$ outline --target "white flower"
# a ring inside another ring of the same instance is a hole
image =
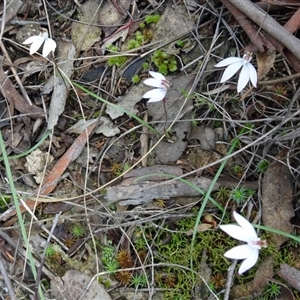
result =
[[[238,272],[240,275],[249,269],[254,266],[258,259],[259,251],[262,247],[267,247],[267,242],[260,239],[257,235],[251,223],[235,211],[234,210],[233,215],[235,219],[240,226],[231,224],[227,225],[221,225],[220,228],[232,237],[241,241],[247,242],[247,244],[241,245],[233,248],[228,251],[224,254],[225,257],[233,259],[244,259],[240,267]]]
[[[255,88],[257,85],[257,73],[254,67],[250,62],[252,58],[251,53],[246,53],[248,54],[244,54],[243,58],[235,57],[230,57],[223,60],[214,66],[217,67],[222,67],[227,66],[227,67],[224,72],[220,82],[222,83],[228,80],[229,79],[242,67],[242,69],[239,75],[237,90],[238,92],[242,91],[249,81],[249,79]]]
[[[35,54],[44,42],[44,44],[42,54],[43,57],[47,57],[52,50],[54,53],[56,46],[56,42],[52,39],[48,37],[48,33],[45,29],[45,31],[40,33],[39,35],[30,37],[23,42],[23,44],[28,45],[26,44],[31,44],[30,49],[30,55]]]
[[[155,102],[160,101],[164,99],[170,86],[170,82],[166,80],[166,78],[161,74],[157,72],[149,71],[150,74],[153,78],[146,79],[143,83],[150,86],[155,87],[155,89],[149,91],[143,95],[143,98],[149,99],[148,102]]]

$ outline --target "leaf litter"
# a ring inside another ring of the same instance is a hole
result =
[[[262,31],[259,36],[253,22],[243,23],[227,0],[209,2],[202,0],[171,4],[164,1],[111,1],[100,3],[91,0],[61,3],[46,4],[51,26],[42,20],[33,26],[27,24],[33,17],[37,20],[45,8],[29,8],[23,23],[15,23],[17,11],[5,7],[8,16],[1,44],[2,51],[0,75],[2,102],[1,130],[5,141],[6,152],[13,157],[17,154],[25,157],[14,158],[14,178],[19,188],[20,206],[26,223],[30,218],[36,218],[35,231],[45,233],[41,242],[48,246],[45,259],[42,249],[36,254],[40,262],[44,262],[43,273],[47,274],[51,285],[60,287],[49,296],[57,298],[59,290],[67,300],[80,297],[99,269],[108,277],[97,276],[107,289],[94,280],[91,288],[82,299],[93,299],[90,293],[101,293],[96,297],[111,299],[123,294],[117,287],[115,295],[105,292],[120,284],[140,290],[145,300],[153,292],[146,288],[152,281],[158,299],[194,299],[192,290],[198,291],[202,298],[216,297],[213,291],[222,292],[229,261],[218,263],[223,244],[229,242],[224,236],[216,238],[217,245],[205,244],[211,235],[220,234],[216,222],[229,220],[219,209],[226,207],[228,211],[239,209],[251,219],[260,217],[264,226],[294,234],[290,219],[295,216],[293,204],[298,174],[297,117],[298,83],[292,79],[282,80],[298,70],[299,60],[290,46],[283,46],[271,36]],[[241,39],[246,50],[261,50],[255,54],[260,83],[257,90],[251,89],[241,96],[236,94],[235,77],[223,87],[219,82],[222,72],[211,67],[224,58],[242,54],[231,37]],[[277,265],[274,254],[267,252],[247,280],[231,274],[234,281],[230,296],[243,297],[263,293],[268,283],[263,276],[276,277]],[[141,96],[150,89],[142,83],[150,70],[158,71],[162,64],[171,65],[169,60],[177,61],[173,70],[167,69],[165,76],[172,84],[164,102],[148,103]],[[298,247],[289,244],[290,239],[273,233],[267,238],[277,252],[288,251],[278,273],[290,289],[290,295],[297,286],[293,282],[293,267],[300,264],[294,257]],[[31,56],[18,43],[40,31],[40,27],[48,28],[58,45],[53,57],[46,60],[38,54]],[[230,144],[235,138],[239,138],[238,151],[228,159],[225,170],[213,187],[210,196],[219,206],[210,201],[205,209],[206,214],[196,225],[196,215],[217,171],[219,166],[226,157]],[[82,75],[97,71],[92,81],[85,80],[84,87],[149,123],[155,131],[140,129],[144,126],[123,112],[103,103],[79,88],[74,89],[70,80],[81,84]],[[0,219],[4,227],[15,223],[15,207],[9,203],[10,197],[9,185],[5,183]],[[205,284],[191,284],[192,273],[186,270],[191,266],[184,258],[193,259],[197,270],[203,270]],[[113,253],[127,250],[135,259],[136,263],[128,262],[129,271],[125,271]],[[62,230],[50,240],[48,214],[58,214],[63,211],[55,230]],[[36,150],[31,149],[50,128],[52,137]],[[247,193],[244,203],[229,196],[231,189]],[[237,26],[232,15],[246,32],[243,37],[237,32],[233,33],[228,26]],[[296,12],[284,26],[291,32],[295,32]],[[80,225],[90,234],[81,239],[73,234],[80,231]],[[221,1],[230,13],[219,18]],[[85,274],[91,263],[97,266],[87,278]],[[5,246],[16,248],[11,239],[5,237]],[[17,230],[8,229],[8,233],[16,240]],[[283,9],[287,13],[294,10],[284,2]],[[254,31],[257,44],[249,43],[254,40],[248,27]],[[196,248],[190,249],[195,230]],[[182,266],[186,273],[181,277],[181,270],[170,265]],[[156,266],[152,265],[149,255],[160,263]],[[114,55],[108,49],[111,45],[118,49]],[[212,215],[213,223],[205,221],[208,214]],[[129,43],[136,43],[136,48],[128,50]],[[135,74],[139,77],[135,85],[131,81]],[[226,287],[225,298],[230,294],[229,283]],[[36,182],[29,182],[30,175],[35,175]],[[222,269],[218,272],[212,267],[215,263]],[[155,274],[148,272],[148,264],[155,270]],[[50,164],[49,153],[53,153],[54,161]],[[124,59],[121,64],[116,63],[118,57]],[[166,244],[171,250],[172,255],[166,252]],[[19,10],[19,16],[25,16],[25,11]],[[39,239],[32,233],[32,242]],[[173,177],[184,177],[180,182]],[[14,281],[14,289],[20,291]],[[170,294],[160,291],[166,288]],[[34,187],[44,178],[39,187]],[[18,1],[12,1],[19,8]],[[176,252],[182,252],[178,259]],[[106,274],[117,273],[115,277]],[[11,274],[19,274],[15,269]]]

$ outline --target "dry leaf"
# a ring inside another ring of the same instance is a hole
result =
[[[203,224],[199,224],[197,228],[197,232],[203,232],[208,230],[212,228],[213,226],[212,224],[202,223]],[[193,234],[194,230],[195,229],[191,229],[187,231],[186,234],[187,236],[191,236]]]
[[[57,75],[51,77],[54,83],[54,88],[53,93],[51,98],[51,102],[49,112],[48,129],[53,129],[57,123],[59,116],[63,113],[65,106],[66,101],[69,91],[70,84],[68,80],[72,76],[73,72],[73,65],[75,54],[75,48],[72,42],[63,40],[61,40],[58,48],[57,55],[59,58],[56,65],[60,68],[62,75],[67,77],[67,79]]]
[[[262,79],[269,71],[273,66],[275,61],[276,55],[276,51],[274,51],[270,54],[257,52],[256,57],[257,64],[258,68],[258,79]]]

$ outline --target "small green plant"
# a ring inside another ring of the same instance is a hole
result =
[[[53,245],[49,245],[51,246],[47,246],[45,253],[46,258],[53,258],[55,256],[56,252],[55,247],[54,249]]]
[[[263,295],[266,297],[270,298],[268,299],[273,299],[279,296],[281,292],[281,287],[280,285],[276,283],[271,281],[266,286],[263,291]]]
[[[249,122],[250,123],[246,123],[245,126],[246,129],[248,129],[244,132],[252,132],[252,131],[255,127],[255,125],[254,124]]]
[[[133,39],[132,39],[128,41],[127,49],[129,50],[137,48],[141,46],[141,45],[137,40]]]
[[[264,173],[266,170],[269,164],[266,160],[263,160],[259,162],[257,166],[257,171],[260,173]]]
[[[8,207],[8,203],[9,205],[11,199],[9,197],[5,197],[1,196],[0,199],[0,212],[3,212],[7,210]]]
[[[133,82],[131,83],[138,84],[140,82],[140,78],[139,75],[134,75],[131,80]]]
[[[177,62],[176,58],[172,55],[170,55],[165,52],[161,50],[156,50],[152,57],[152,60],[160,73],[166,75],[170,72],[173,72],[177,70]]]
[[[115,260],[110,260],[112,261],[108,261],[105,265],[104,267],[105,267],[107,271],[111,273],[115,273],[119,268],[119,265],[117,261]]]
[[[247,200],[248,196],[248,194],[247,189],[246,189],[242,187],[236,187],[231,191],[230,196],[230,198],[238,205],[242,204],[243,203]]]
[[[248,197],[253,197],[256,193],[256,191],[254,189],[250,188],[247,189]]]
[[[142,65],[143,70],[148,70],[149,68],[149,63],[148,62],[144,62]]]
[[[109,66],[115,66],[119,67],[128,59],[124,56],[115,56],[108,58],[108,62],[107,60]],[[113,45],[108,45],[107,48],[112,54],[115,54],[119,52],[119,48]]]
[[[115,273],[117,269],[118,271],[119,265],[119,264],[115,256],[115,250],[110,241],[108,241],[108,245],[102,248],[102,254],[101,259],[104,266],[106,270],[112,273]]]
[[[102,284],[106,289],[110,288],[112,284],[112,283],[109,279],[101,277],[100,275],[98,278],[98,283]]]
[[[218,191],[216,193],[216,198],[219,200],[223,201],[227,201],[230,195],[230,190],[229,190],[225,187],[220,187]]]
[[[146,27],[145,23],[141,22],[143,23],[140,23],[139,27],[140,29],[144,29]]]
[[[160,16],[159,14],[155,14],[153,15],[149,15],[145,17],[145,23],[147,24],[151,24],[155,23],[154,24],[158,22],[160,20]]]
[[[70,231],[74,237],[78,239],[84,236],[85,234],[85,229],[83,225],[82,227],[82,225],[78,223],[73,225],[72,226]]]
[[[176,45],[180,48],[184,48],[184,47],[187,42],[187,40],[178,40],[176,43]]]
[[[142,288],[147,286],[147,276],[146,278],[145,274],[140,274],[142,275],[133,275],[131,278],[131,283],[135,288],[139,288],[138,287]]]
[[[243,171],[243,167],[239,165],[237,165],[237,164],[233,166],[233,173],[236,175],[240,175]]]
[[[134,39],[130,39],[128,42],[127,49],[129,50],[137,48],[141,46],[145,43],[146,38],[144,34],[142,32],[138,31],[136,31]],[[145,33],[146,35],[146,30]]]

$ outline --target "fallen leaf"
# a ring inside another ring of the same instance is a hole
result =
[[[203,232],[208,230],[212,228],[213,226],[212,224],[202,223],[203,224],[199,224],[197,228],[197,232]],[[191,229],[187,231],[186,234],[187,236],[191,236],[193,234],[194,230],[195,229]]]
[[[280,270],[278,271],[278,275],[286,281],[290,286],[294,288],[298,291],[300,292],[300,280],[299,282],[300,275],[300,271],[297,269],[288,265],[289,264],[281,264],[280,266]]]
[[[82,151],[84,147],[87,142],[89,135],[93,132],[97,125],[97,123],[93,123],[80,135],[76,138],[74,142],[64,154],[57,162],[52,169],[49,174],[45,179],[40,190],[39,195],[47,195],[53,191],[59,181],[60,176],[62,175],[72,161],[76,160]]]
[[[269,71],[273,66],[275,61],[276,55],[276,51],[271,52],[273,53],[268,54],[267,52],[263,53],[262,53],[258,51],[256,54],[256,58],[258,69],[258,79],[262,79]]]
[[[101,133],[107,137],[112,137],[120,133],[120,129],[107,118],[105,117],[100,117],[100,120],[96,119],[85,120],[81,120],[79,121],[67,130],[67,132],[72,133],[81,134],[89,125],[99,121],[99,126],[95,129],[95,133],[99,134]]]
[[[75,54],[75,48],[72,42],[64,40],[61,40],[58,47],[57,56],[58,57],[57,64],[60,70],[60,72],[54,76],[51,77],[54,83],[54,88],[53,93],[51,98],[51,102],[49,110],[48,129],[53,129],[57,123],[59,116],[63,113],[65,106],[66,100],[68,96],[70,85],[69,79],[70,79],[73,73],[73,65]],[[59,73],[62,76],[58,76]]]
[[[36,183],[41,183],[41,182],[43,175],[45,165],[48,164],[54,160],[53,156],[48,154],[47,152],[43,152],[39,149],[36,149],[26,156],[26,160],[25,167],[29,173],[35,175],[34,178],[36,181]]]

